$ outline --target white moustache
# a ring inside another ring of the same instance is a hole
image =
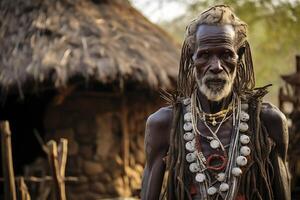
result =
[[[223,80],[227,82],[229,81],[229,79],[228,75],[224,72],[225,73],[213,74],[209,73],[207,74],[203,77],[203,81],[204,83],[209,80],[211,80],[218,79]]]
[[[205,75],[202,79],[203,80],[197,80],[198,87],[202,94],[204,94],[209,100],[214,101],[219,101],[226,97],[231,93],[233,86],[234,79],[236,75],[236,73],[233,74],[233,76],[228,76],[225,72],[223,73],[215,74],[209,73]],[[215,80],[217,79],[221,79],[219,80],[224,81],[224,85],[222,87],[214,88],[209,87],[206,83],[211,80]]]

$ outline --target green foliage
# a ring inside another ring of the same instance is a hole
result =
[[[279,75],[293,73],[295,69],[295,55],[300,53],[300,2],[297,0],[284,1],[276,0],[241,0],[237,1],[233,0],[226,0],[222,1],[218,0],[201,0],[197,1],[169,0],[172,1],[177,1],[186,2],[188,5],[188,10],[186,14],[170,22],[163,22],[161,25],[175,37],[180,43],[183,39],[184,33],[184,29],[188,22],[203,10],[203,9],[216,4],[226,4],[231,6],[239,17],[249,25],[249,39],[252,49],[257,81],[257,86],[262,86],[270,83],[274,84],[267,99],[277,104],[277,93],[279,86],[283,84]]]

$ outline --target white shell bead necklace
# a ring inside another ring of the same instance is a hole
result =
[[[196,143],[195,132],[197,132],[197,127],[194,126],[198,123],[196,118],[196,123],[193,120],[193,115],[192,113],[193,109],[191,106],[191,99],[189,98],[182,101],[186,108],[186,112],[184,115],[184,123],[183,128],[185,132],[183,137],[186,142],[185,146],[188,151],[186,155],[186,160],[189,164],[189,170],[193,173],[195,173],[195,181],[199,183],[207,183],[205,184],[200,184],[200,191],[205,191],[208,195],[212,196],[218,193],[223,193],[228,192],[232,195],[238,188],[231,188],[228,181],[230,180],[231,174],[235,177],[240,177],[243,172],[241,168],[247,165],[248,161],[246,157],[251,154],[251,149],[246,145],[250,143],[250,137],[246,134],[249,128],[247,122],[250,117],[247,112],[248,108],[248,104],[241,104],[237,114],[238,118],[238,122],[237,125],[235,119],[233,120],[234,126],[238,126],[236,137],[239,139],[234,139],[234,142],[231,146],[231,150],[232,152],[227,165],[225,172],[221,172],[217,174],[216,179],[219,183],[218,189],[213,185],[216,183],[210,183],[210,178],[207,178],[207,176],[211,176],[206,172],[206,160],[202,152],[198,152],[196,147]],[[206,124],[213,136],[213,137],[206,136],[206,138],[210,140],[210,147],[214,149],[219,148],[223,146],[218,137],[214,137],[218,131],[222,123],[216,128],[216,131],[212,131],[208,125]],[[235,183],[236,179],[235,178],[231,184],[236,185]],[[240,135],[237,133],[239,132],[243,133]]]

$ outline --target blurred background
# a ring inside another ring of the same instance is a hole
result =
[[[1,140],[0,199],[13,199],[10,195],[16,191],[17,199],[28,200],[28,196],[36,200],[63,199],[64,194],[69,200],[139,198],[143,169],[145,164],[144,143],[144,131],[146,121],[149,115],[167,103],[160,96],[161,89],[169,91],[175,90],[181,45],[186,24],[206,8],[215,4],[225,3],[231,6],[239,17],[249,25],[249,39],[253,55],[257,87],[272,83],[269,94],[265,99],[279,106],[289,119],[290,137],[289,159],[293,178],[293,198],[299,200],[300,182],[300,57],[295,56],[300,53],[300,0],[241,0],[237,1],[187,0],[16,0],[0,0],[0,126]],[[62,138],[68,139],[68,146],[64,145]],[[53,157],[54,152],[58,154],[58,158]]]

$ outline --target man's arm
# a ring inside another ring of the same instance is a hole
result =
[[[165,171],[165,165],[164,158],[166,157],[169,145],[169,136],[171,127],[172,115],[172,110],[169,106],[165,108],[162,108],[158,111],[150,116],[147,121],[146,125],[145,136],[145,143],[146,163],[142,183],[142,200],[155,200],[159,199],[160,193]]]
[[[273,166],[274,172],[274,178],[272,184],[273,192],[275,200],[291,200],[290,181],[290,176],[288,167],[287,162],[287,156],[289,139],[287,123],[286,117],[284,115],[278,108],[268,103],[264,103],[262,107],[261,118],[266,127],[270,137],[275,143],[275,148],[273,152],[271,152],[270,158]]]

